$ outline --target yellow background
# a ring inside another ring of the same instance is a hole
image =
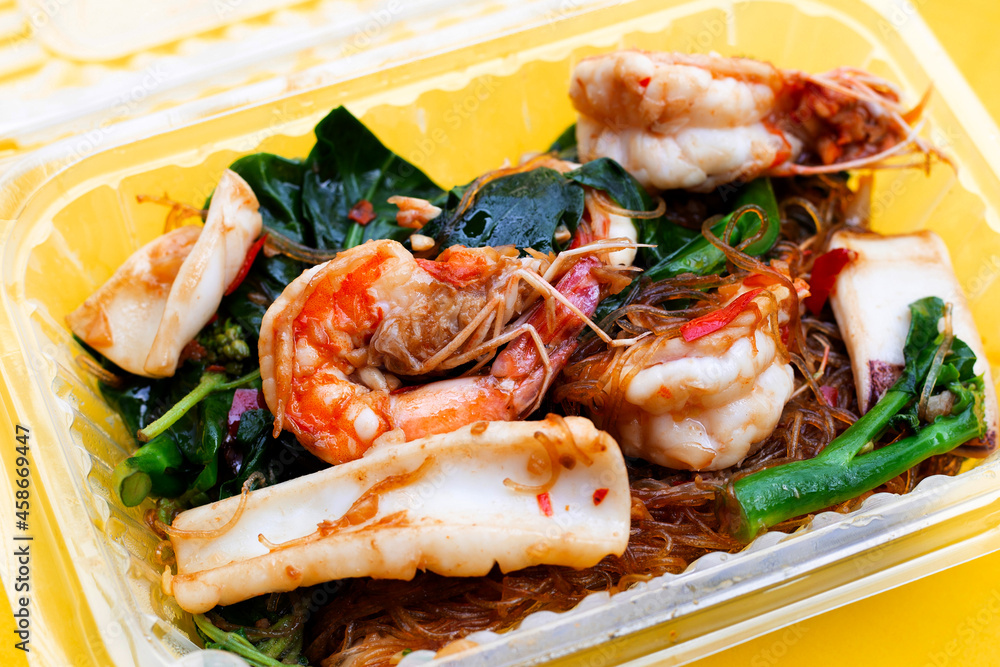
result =
[[[698,667],[800,665],[818,667],[832,665],[943,667],[950,665],[981,667],[1000,665],[1000,552],[956,566],[941,573],[799,623],[694,663]],[[996,121],[1000,122],[1000,43],[997,33],[1000,25],[1000,3],[995,0],[912,0],[904,5],[915,7],[934,31]],[[0,594],[0,666],[19,667],[27,666],[26,655],[13,648],[13,619],[7,600]]]

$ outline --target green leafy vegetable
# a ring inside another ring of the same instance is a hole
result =
[[[950,413],[918,428],[914,434],[873,451],[873,444],[897,416],[912,411],[933,366],[933,360],[945,337],[938,333],[937,324],[944,312],[944,303],[934,296],[910,304],[911,323],[904,350],[905,366],[901,376],[874,407],[831,443],[815,458],[772,467],[736,480],[725,500],[730,531],[740,540],[748,542],[761,531],[784,520],[824,509],[873,489],[933,455],[945,453],[984,432],[982,377],[973,377],[967,346],[963,342],[953,346],[937,376],[929,379],[931,386],[949,390],[957,398]],[[905,421],[911,424],[918,420],[912,412]]]
[[[281,255],[270,257],[258,256],[246,278],[232,295],[223,298],[219,313],[225,313],[237,322],[256,340],[259,336],[262,319],[268,307],[281,293],[286,285],[295,279],[305,270],[306,266],[302,263]]]
[[[565,178],[577,183],[605,192],[619,207],[633,211],[651,211],[655,206],[652,199],[638,181],[619,164],[610,158],[599,158],[565,174]]]
[[[194,615],[194,621],[199,631],[206,639],[206,648],[212,648],[229,651],[242,657],[253,667],[284,667],[288,664],[278,659],[261,651],[248,640],[245,635],[235,632],[226,632],[217,627],[202,614]]]
[[[257,153],[238,159],[229,167],[247,181],[260,203],[260,210],[265,227],[279,231],[283,235],[301,243],[311,244],[315,243],[313,230],[305,225],[302,215],[302,182],[304,174],[304,166],[300,160],[292,160],[266,153]]]
[[[165,431],[181,418],[192,408],[213,392],[231,389],[251,383],[260,377],[260,368],[242,378],[226,383],[226,374],[212,371],[205,372],[200,379],[198,385],[174,405],[161,417],[138,432],[138,437],[142,440],[147,441]]]
[[[766,221],[753,212],[739,216],[729,240],[731,246],[760,234],[762,224],[766,226],[762,235],[742,250],[749,255],[760,255],[769,251],[776,241],[780,230],[780,219],[776,199],[769,179],[761,178],[750,182],[739,191],[734,203],[734,212],[746,206],[756,206],[765,213]],[[649,269],[645,275],[651,280],[656,281],[687,273],[706,275],[720,271],[725,265],[725,256],[702,235],[694,237],[684,245]],[[712,227],[712,232],[718,237],[722,238],[734,213],[730,213]]]
[[[244,483],[254,472],[263,472],[262,468],[268,458],[264,456],[268,449],[270,429],[273,424],[273,417],[269,411],[262,409],[247,410],[241,415],[236,437],[236,441],[244,453],[240,470],[236,477],[222,484],[220,491],[220,499],[240,494]]]
[[[721,272],[725,267],[725,256],[701,234],[691,233],[676,225],[669,224],[647,224],[641,237],[648,242],[659,244],[659,249],[652,254],[652,258],[660,257],[658,261],[641,275],[634,279],[632,287],[602,301],[596,310],[595,319],[600,322],[627,303],[630,296],[636,293],[640,281],[659,281],[685,273],[704,275]],[[740,189],[734,203],[735,209],[712,227],[712,232],[721,239],[733,215],[743,207],[753,206],[765,214],[765,221],[752,209],[739,217],[728,241],[733,245],[760,234],[760,237],[743,249],[746,254],[759,255],[769,251],[776,241],[780,230],[780,220],[775,197],[769,179],[756,179]],[[673,252],[665,255],[664,248],[675,247]],[[760,226],[766,223],[762,234]]]
[[[179,495],[186,487],[186,483],[177,473],[184,460],[171,433],[164,433],[138,449],[129,457],[115,467],[112,477],[112,486],[126,507],[132,507],[138,505],[151,493],[161,496]]]
[[[644,247],[640,249],[640,254],[647,266],[654,266],[659,262],[675,254],[682,247],[701,236],[698,230],[687,228],[670,221],[665,215],[659,224],[644,224],[639,238],[639,242],[654,247]]]
[[[306,161],[302,189],[302,206],[304,218],[311,224],[316,247],[330,249],[347,248],[372,238],[406,239],[413,231],[395,225],[396,207],[385,200],[394,195],[403,195],[436,201],[444,198],[445,192],[418,169],[385,147],[372,132],[343,107],[337,107],[318,124],[315,131],[317,142]],[[363,226],[347,217],[352,208],[363,200],[371,203],[375,219]]]
[[[450,217],[444,213],[424,226],[421,233],[433,238],[444,248],[456,245],[474,247],[512,245],[519,248],[531,247],[543,252],[554,251],[553,240],[557,227],[562,224],[573,231],[583,213],[584,199],[583,189],[554,170],[544,167],[497,178],[484,185],[466,210]]]
[[[603,191],[620,207],[631,210],[646,211],[654,209],[654,203],[638,182],[612,159],[601,158],[564,174],[545,167],[498,177],[484,184],[466,210],[457,212],[457,203],[464,188],[456,189],[444,213],[424,227],[420,233],[434,238],[443,248],[458,244],[472,247],[510,245],[520,248],[530,247],[543,252],[559,251],[553,237],[561,225],[571,232],[576,230],[584,211],[584,186]]]
[[[555,152],[558,158],[564,160],[572,162],[579,162],[578,155],[576,135],[576,124],[572,124],[549,146],[549,152]]]

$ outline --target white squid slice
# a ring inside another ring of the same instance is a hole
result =
[[[215,191],[204,227],[185,226],[158,237],[135,252],[98,291],[66,317],[71,331],[127,372],[148,377],[166,377],[174,374],[182,350],[210,320],[217,310],[226,289],[237,276],[247,252],[263,228],[257,200],[247,183],[234,172],[227,170],[223,174]]]
[[[897,236],[841,231],[832,236],[830,248],[848,248],[856,253],[855,259],[844,268],[837,278],[831,304],[851,358],[860,408],[864,413],[871,408],[898,377],[904,362],[903,349],[909,325],[909,304],[921,298],[935,296],[952,304],[952,322],[955,335],[968,344],[977,356],[975,372],[984,374],[986,401],[987,432],[981,443],[965,446],[960,452],[966,455],[983,456],[996,447],[997,427],[997,398],[990,369],[981,339],[964,294],[956,277],[944,242],[930,230]]]
[[[235,514],[241,499],[235,497],[183,512],[172,522],[171,537],[178,573],[164,572],[164,588],[186,611],[198,613],[260,595],[347,577],[411,579],[419,569],[452,576],[485,576],[496,563],[505,572],[543,563],[581,568],[593,566],[608,554],[623,554],[629,537],[631,500],[625,463],[615,440],[582,417],[550,417],[540,422],[481,422],[447,433],[403,443],[374,446],[364,458],[247,494],[245,509],[234,524],[220,531]],[[190,531],[214,531],[217,535],[191,535]]]
[[[226,169],[216,187],[201,236],[182,266],[172,286],[156,337],[149,352],[144,369],[151,377],[170,376],[175,372],[181,351],[209,321],[217,310],[225,291],[237,276],[248,251],[262,231],[262,220],[257,199],[249,185],[233,171]]]
[[[155,239],[131,255],[101,287],[65,319],[75,334],[122,369],[137,375],[148,375],[144,368],[153,341],[156,336],[171,287],[184,261],[196,243],[202,228],[195,226],[183,226]]]

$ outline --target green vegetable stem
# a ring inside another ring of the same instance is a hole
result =
[[[904,373],[874,407],[831,443],[815,458],[769,468],[738,479],[723,496],[723,516],[729,530],[739,541],[748,542],[763,530],[791,518],[822,510],[874,489],[933,455],[945,453],[984,432],[983,405],[983,378],[972,376],[973,356],[968,346],[956,338],[951,342],[943,363],[934,363],[938,352],[949,344],[944,335],[938,333],[937,324],[944,312],[944,303],[936,297],[929,297],[910,304],[911,322],[904,350]],[[921,427],[918,403],[925,386],[951,391],[955,398],[950,414],[940,416]],[[876,450],[873,444],[891,424],[904,424],[913,429],[913,434]]]
[[[173,473],[182,465],[183,458],[175,440],[170,433],[164,433],[151,440],[140,448],[130,457],[119,463],[113,471],[112,485],[125,506],[130,507],[138,505],[151,493],[162,496],[179,495],[186,487],[184,480]]]
[[[160,497],[176,497],[186,492],[204,493],[216,483],[218,472],[216,453],[224,435],[225,418],[233,398],[229,396],[219,401],[207,401],[207,423],[199,439],[179,442],[178,437],[171,429],[190,409],[216,392],[223,392],[259,379],[259,369],[228,384],[225,374],[211,371],[203,374],[197,386],[167,411],[163,416],[137,432],[138,439],[147,442],[115,467],[112,477],[112,485],[124,505],[130,507],[138,505],[149,495]],[[192,481],[184,472],[185,460],[204,466]]]
[[[734,211],[724,217],[712,227],[712,232],[718,237],[722,238],[732,218],[746,206],[754,206],[764,213],[764,219],[755,211],[746,212],[738,218],[729,240],[730,245],[759,236],[742,250],[749,255],[760,255],[771,249],[778,237],[780,229],[780,217],[776,199],[769,178],[759,178],[741,188],[736,198]],[[652,281],[662,280],[686,273],[705,275],[718,272],[725,264],[725,256],[702,235],[697,235],[648,270],[645,275]],[[765,228],[761,234],[762,224]]]
[[[276,658],[282,651],[286,651],[291,643],[291,638],[287,641],[276,641],[264,647],[264,651],[260,650],[241,634],[221,630],[202,614],[193,616],[195,623],[199,631],[207,638],[206,647],[225,650],[239,655],[254,667],[285,667],[286,663]]]
[[[602,322],[613,312],[625,305],[640,288],[641,282],[663,280],[685,273],[707,275],[721,272],[725,267],[727,258],[700,233],[687,238],[692,232],[663,219],[646,222],[642,241],[656,244],[663,248],[674,248],[673,252],[662,257],[642,274],[634,279],[630,287],[602,301],[596,310],[595,321]],[[769,251],[776,241],[780,230],[780,219],[776,200],[769,178],[759,178],[740,188],[735,201],[735,208],[712,227],[712,233],[723,239],[727,227],[735,214],[739,216],[727,242],[735,245],[744,240],[753,239],[742,251],[748,254],[760,255]]]
[[[139,440],[148,441],[169,429],[173,424],[203,399],[214,392],[237,388],[254,381],[260,377],[260,370],[258,369],[230,383],[225,382],[226,377],[224,373],[209,371],[203,374],[197,386],[173,406],[161,417],[138,432]]]

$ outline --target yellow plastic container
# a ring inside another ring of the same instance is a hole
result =
[[[63,318],[106,279],[131,252],[161,232],[164,210],[135,203],[136,194],[166,192],[176,200],[202,202],[225,167],[240,155],[261,150],[302,157],[313,143],[311,128],[331,107],[344,103],[398,153],[422,167],[442,185],[458,184],[525,152],[543,148],[574,119],[566,93],[571,65],[586,55],[625,46],[752,55],[788,67],[819,72],[842,64],[862,67],[899,83],[915,100],[933,82],[936,91],[927,113],[930,136],[954,158],[958,170],[937,164],[928,176],[919,170],[881,172],[876,178],[875,227],[886,232],[933,228],[948,244],[985,342],[994,373],[1000,373],[1000,184],[1000,134],[919,17],[893,5],[846,0],[833,8],[817,2],[704,0],[686,3],[638,0],[609,6],[550,5],[535,23],[470,46],[405,62],[371,75],[289,94],[279,100],[224,114],[101,152],[83,151],[70,139],[11,169],[0,182],[0,231],[4,240],[0,262],[0,430],[13,436],[17,423],[30,429],[30,515],[28,532],[16,529],[13,486],[0,493],[0,528],[4,541],[1,575],[9,598],[16,601],[12,536],[32,536],[31,645],[33,664],[119,665],[239,664],[224,656],[215,664],[196,652],[191,624],[160,591],[152,551],[155,541],[141,523],[142,508],[124,510],[108,491],[111,470],[131,446],[131,437],[72,360],[77,353]],[[654,658],[678,665],[747,638],[943,568],[958,551],[966,558],[1000,549],[1000,458],[995,456],[957,478],[931,478],[907,496],[875,495],[852,515],[823,514],[796,535],[766,534],[742,554],[709,554],[680,576],[664,576],[612,598],[593,596],[571,613],[532,616],[522,629],[500,637],[481,637],[483,646],[456,659],[472,664],[493,665],[555,661],[559,664],[612,664],[654,653]],[[0,454],[6,480],[16,480],[14,447],[6,444]]]

